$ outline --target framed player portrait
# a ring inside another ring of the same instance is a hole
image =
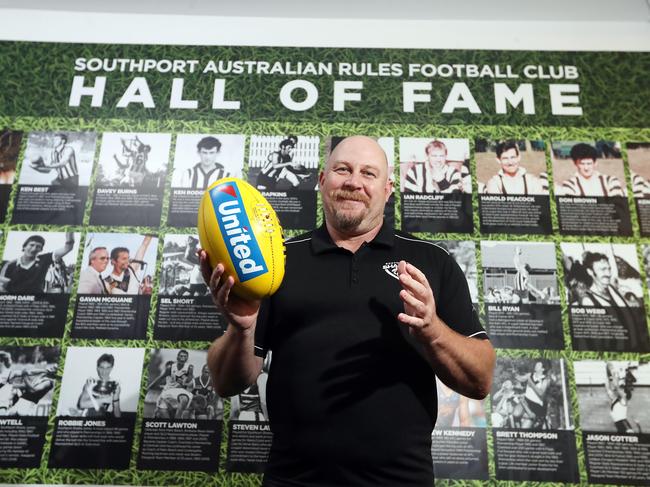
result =
[[[400,138],[399,144],[400,184],[402,193],[443,193],[447,194],[458,193],[472,194],[472,181],[469,166],[469,139],[430,138]]]
[[[150,235],[112,233],[91,233],[87,234],[80,274],[78,290],[78,294],[117,295],[146,295],[151,294],[156,266],[157,238]]]
[[[303,190],[315,191],[316,187],[319,162],[319,137],[287,134],[288,135],[251,135],[248,160],[249,166],[248,180],[260,191]]]
[[[136,413],[141,380],[141,373],[144,357],[144,348],[94,347],[78,347],[72,346],[67,349],[60,394],[56,412],[57,416],[112,417],[118,418],[125,413]]]
[[[580,425],[583,430],[617,433],[640,433],[650,428],[650,409],[646,407],[650,396],[650,364],[636,361],[610,360],[583,360],[574,362],[574,368],[580,417]]]
[[[565,278],[567,289],[567,298],[570,305],[581,306],[597,306],[630,307],[637,308],[643,305],[643,290],[639,265],[635,245],[626,244],[587,243],[561,243]]]
[[[163,187],[166,175],[171,141],[171,135],[163,133],[109,133],[103,133],[99,159],[99,165],[97,173],[97,185],[103,187],[147,188],[152,189]]]
[[[548,195],[548,177],[546,163],[545,142],[540,140],[497,140],[477,139],[475,149],[478,190],[479,194],[522,195]]]
[[[560,305],[560,296],[558,290],[555,249],[553,243],[541,242],[525,242],[483,241],[481,245],[484,280],[483,286],[485,303]]]
[[[176,139],[173,167],[172,188],[181,188],[205,190],[211,184],[219,179],[227,177],[237,177],[241,179],[244,162],[245,136],[236,134],[179,134]]]
[[[144,404],[144,418],[151,418],[185,420],[205,419],[212,420],[223,420],[224,408],[224,402],[216,393],[212,385],[212,381],[207,364],[207,351],[203,350],[171,349],[153,349],[151,354],[147,369],[148,376]]]
[[[92,173],[97,138],[97,134],[93,132],[74,132],[64,131],[44,132],[36,131],[29,133],[19,179],[19,185],[50,185],[68,189],[72,189],[79,186],[89,186]]]
[[[209,291],[204,281],[200,270],[197,252],[200,248],[198,235],[190,234],[166,234],[162,254],[162,260],[159,295],[180,296],[206,296]]]
[[[80,234],[69,232],[22,231],[13,230],[8,233],[2,261],[0,265],[0,292],[14,294],[69,294],[73,288],[74,267],[78,256]]]
[[[50,414],[55,386],[58,381],[58,363],[61,349],[57,346],[0,346],[0,416],[37,416],[46,417]]]
[[[558,196],[595,197],[625,197],[627,193],[626,186],[626,181],[620,143],[613,141],[553,141],[551,148],[555,193]]]
[[[566,366],[563,359],[523,358],[511,358],[499,357],[496,364],[491,396],[491,418],[493,427],[498,428],[563,430],[572,430],[574,427],[569,400]]]

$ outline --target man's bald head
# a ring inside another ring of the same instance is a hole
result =
[[[388,159],[384,150],[374,138],[360,135],[346,137],[340,141],[331,152],[326,164],[326,166],[330,164],[330,162],[338,160],[343,155],[347,154],[351,149],[358,153],[362,152],[374,160],[378,161],[380,160],[384,162],[386,167],[386,173],[388,170]]]

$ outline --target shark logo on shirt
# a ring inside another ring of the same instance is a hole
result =
[[[386,262],[382,267],[383,270],[388,274],[396,279],[399,279],[398,272],[398,262]]]

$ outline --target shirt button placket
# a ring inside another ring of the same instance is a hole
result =
[[[355,286],[359,284],[359,267],[358,262],[356,255],[352,257],[351,266],[351,286]]]

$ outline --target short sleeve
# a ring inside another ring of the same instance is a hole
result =
[[[53,257],[53,253],[49,252],[48,253],[42,254],[39,255],[38,258],[42,265],[48,267],[52,265],[54,261]]]
[[[488,335],[482,326],[472,302],[466,278],[460,267],[451,256],[447,256],[443,269],[440,292],[436,304],[437,314],[447,325],[455,331],[465,336],[483,339],[487,339]]]
[[[15,270],[16,266],[16,260],[11,260],[13,261],[8,262],[4,265],[0,271],[1,276],[6,278],[11,279]]]

